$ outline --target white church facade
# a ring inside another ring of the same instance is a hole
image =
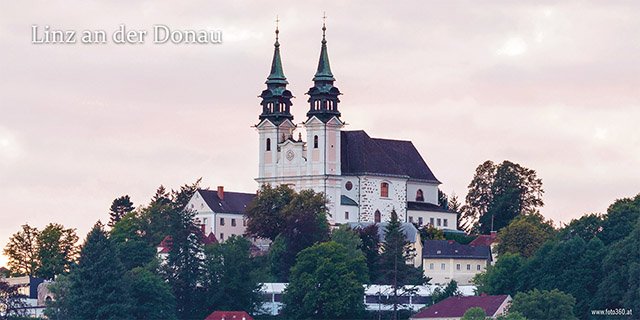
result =
[[[411,141],[406,141],[372,138],[364,131],[345,131],[339,108],[341,92],[334,85],[335,79],[330,67],[324,26],[317,72],[313,79],[314,84],[309,90],[307,119],[299,125],[294,124],[291,112],[293,94],[286,88],[288,83],[283,71],[277,30],[271,70],[266,82],[267,87],[260,96],[262,109],[256,129],[259,136],[259,168],[256,180],[259,184],[288,185],[297,191],[308,189],[324,193],[328,201],[328,218],[330,223],[335,224],[354,222],[384,222],[389,220],[392,210],[395,210],[401,220],[421,224],[431,224],[441,229],[457,229],[456,213],[441,208],[438,204],[438,186],[441,182],[435,176]],[[302,130],[306,132],[307,141],[302,140]]]

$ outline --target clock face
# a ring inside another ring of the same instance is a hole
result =
[[[292,150],[288,150],[286,154],[286,159],[290,161],[294,159],[295,155],[293,151]]]

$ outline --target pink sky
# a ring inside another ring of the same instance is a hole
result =
[[[0,248],[25,223],[41,228],[53,221],[76,229],[82,239],[96,220],[107,221],[111,200],[128,193],[136,205],[146,204],[160,183],[172,189],[203,176],[203,186],[225,185],[226,190],[252,192],[257,189],[257,134],[252,128],[260,111],[258,95],[263,89],[272,58],[275,15],[279,15],[283,67],[294,96],[295,123],[303,121],[307,109],[305,93],[311,85],[320,49],[322,14],[326,10],[329,54],[337,85],[343,93],[340,109],[349,130],[364,129],[373,137],[412,140],[442,184],[443,191],[464,197],[476,166],[488,159],[498,162],[507,159],[536,170],[545,187],[543,214],[557,222],[567,222],[586,213],[603,212],[616,199],[640,193],[640,43],[638,39],[640,5],[636,2],[476,1],[425,2],[325,1],[303,6],[299,1],[264,2],[234,1],[147,2],[111,1],[101,4],[85,1],[3,1],[0,9]],[[173,29],[221,29],[224,43],[217,45],[155,45],[150,39],[139,45],[94,44],[31,45],[31,24],[71,30],[102,29],[110,33],[123,23],[132,29],[152,30],[153,24],[164,24]]]

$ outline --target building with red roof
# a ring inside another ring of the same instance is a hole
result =
[[[425,319],[433,320],[438,319],[460,319],[468,309],[476,307],[482,308],[486,313],[487,317],[495,318],[500,315],[506,315],[512,297],[508,295],[487,295],[483,294],[482,296],[450,297],[430,307],[411,317],[412,320]]]
[[[496,243],[497,237],[497,232],[492,230],[490,235],[480,235],[468,244],[473,246],[482,245],[486,245],[490,246],[492,253],[492,260],[491,264],[494,265],[497,260],[497,248],[496,250],[497,241]]]
[[[205,320],[254,320],[251,316],[244,311],[214,311],[213,313],[208,316]]]

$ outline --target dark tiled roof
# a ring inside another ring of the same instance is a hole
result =
[[[426,202],[420,202],[408,201],[407,204],[407,208],[408,210],[421,211],[430,211],[443,212],[456,213],[456,212],[444,209],[441,206],[434,204]]]
[[[365,132],[361,131],[341,131],[341,168],[342,174],[376,174],[402,176],[407,176],[412,179],[439,182],[427,165],[411,141],[392,140],[371,138]]]
[[[497,237],[495,233],[494,233],[490,235],[480,235],[468,244],[471,245],[490,245],[495,241],[496,237]]]
[[[448,258],[471,259],[491,259],[491,251],[489,246],[485,245],[471,246],[473,245],[462,245],[453,240],[426,240],[423,247],[422,256],[424,258]]]
[[[223,320],[221,319],[228,320],[254,320],[251,316],[244,311],[214,311],[213,313],[208,316],[205,320]]]
[[[343,195],[341,195],[341,205],[345,205],[358,206],[357,202],[356,201],[352,199],[347,196]]]
[[[241,193],[224,191],[223,200],[220,199],[216,190],[197,190],[201,195],[209,207],[216,213],[225,213],[244,214],[246,210],[256,195],[252,193]]]
[[[411,317],[411,319],[447,318],[461,318],[468,309],[475,307],[479,307],[485,310],[487,317],[493,317],[501,306],[509,297],[508,295],[500,295],[490,296],[486,296],[450,297],[434,305]]]

